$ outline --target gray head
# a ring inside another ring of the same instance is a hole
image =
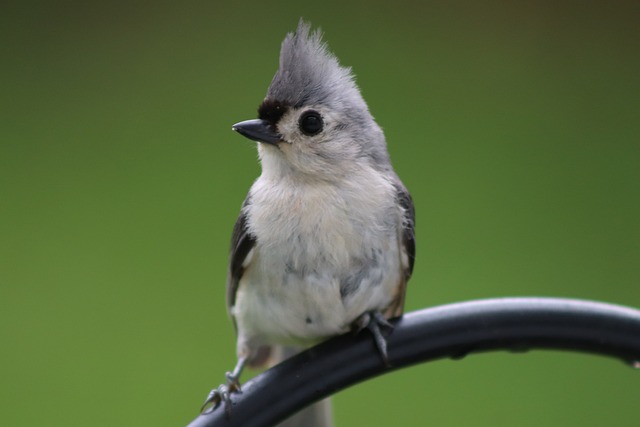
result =
[[[342,67],[335,56],[330,54],[319,30],[311,32],[308,24],[301,20],[295,33],[289,33],[282,43],[279,67],[258,110],[259,119],[238,123],[232,128],[248,138],[261,142],[259,149],[264,173],[275,172],[268,169],[275,168],[281,173],[300,173],[323,179],[345,175],[357,165],[372,167],[379,170],[389,170],[390,166],[383,133],[372,117],[356,85],[350,68]]]

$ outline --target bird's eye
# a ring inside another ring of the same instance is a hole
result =
[[[321,115],[317,112],[313,110],[309,110],[302,114],[299,120],[299,127],[302,132],[306,135],[311,136],[315,135],[319,133],[323,130],[324,123]]]

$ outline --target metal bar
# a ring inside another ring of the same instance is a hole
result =
[[[619,359],[631,366],[640,367],[640,310],[604,303],[570,299],[548,298],[504,298],[472,301],[441,306],[409,313],[394,322],[395,328],[387,338],[390,369],[384,366],[371,335],[366,332],[336,337],[301,353],[266,371],[243,385],[243,393],[232,395],[233,406],[229,417],[221,407],[211,413],[198,416],[188,427],[242,426],[247,427],[267,427],[285,419],[307,405],[364,380],[415,364],[445,358],[462,358],[469,354],[484,351],[502,350],[522,352],[534,349],[548,349],[594,353]]]

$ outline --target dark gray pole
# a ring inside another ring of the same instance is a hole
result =
[[[243,393],[232,395],[233,406],[229,418],[221,406],[209,414],[199,416],[187,427],[241,426],[246,427],[267,427],[275,424],[314,402],[361,381],[418,363],[444,358],[461,358],[469,354],[482,351],[503,350],[521,352],[533,349],[551,349],[594,353],[617,358],[629,365],[640,368],[640,310],[610,304],[570,299],[542,298],[503,298],[451,304],[408,313],[395,322],[395,328],[388,338],[388,350],[391,369],[384,366],[370,334],[365,331],[356,335],[346,335],[334,338],[285,361],[244,384]]]

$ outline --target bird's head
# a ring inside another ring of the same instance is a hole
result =
[[[258,110],[258,119],[241,122],[234,125],[233,129],[246,137],[259,142],[259,149],[264,174],[301,174],[309,177],[330,180],[343,176],[360,163],[379,169],[388,169],[389,162],[383,133],[374,120],[356,84],[350,68],[342,67],[335,56],[330,54],[319,30],[311,32],[308,24],[301,20],[296,31],[287,35],[282,44],[279,67]]]

